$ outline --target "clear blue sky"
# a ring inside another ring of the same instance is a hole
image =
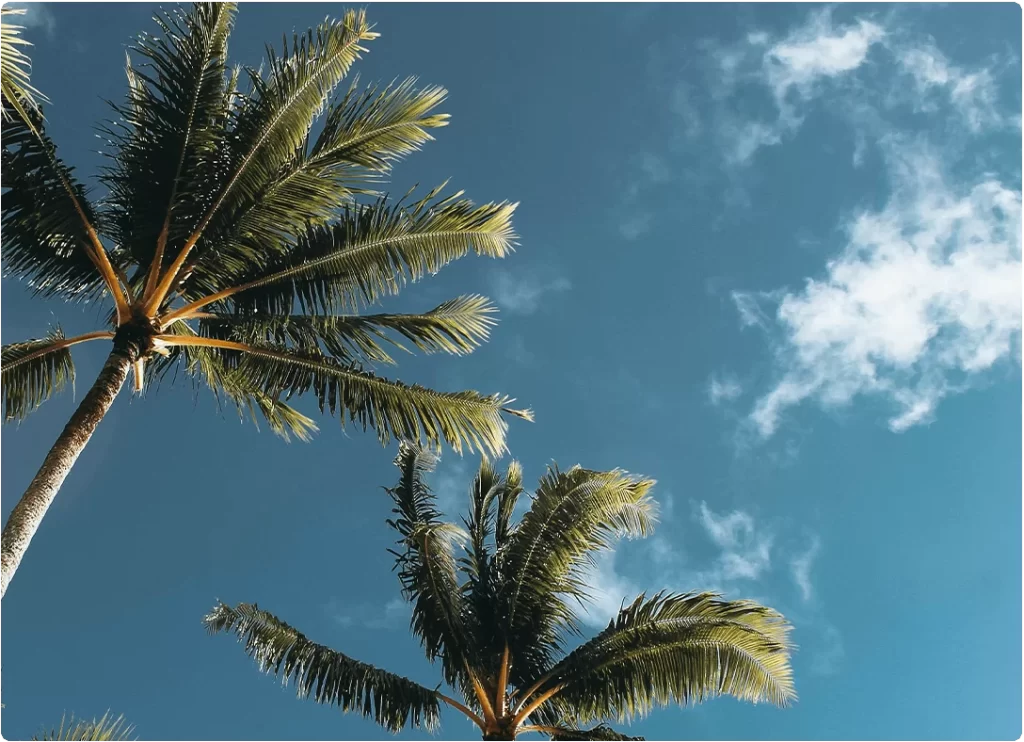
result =
[[[476,200],[516,199],[521,248],[506,261],[463,260],[388,306],[426,308],[459,293],[485,292],[504,307],[492,341],[468,359],[416,358],[400,366],[399,378],[444,387],[507,392],[535,409],[538,422],[513,424],[509,444],[533,483],[548,462],[625,469],[656,477],[665,515],[653,539],[625,544],[593,577],[603,596],[589,620],[599,625],[622,598],[647,588],[717,589],[777,606],[795,622],[797,705],[784,711],[717,700],[697,709],[664,709],[630,727],[650,739],[1015,739],[1021,734],[1021,8],[1015,4],[843,6],[369,5],[381,36],[358,69],[365,82],[411,75],[448,87],[452,125],[395,172],[396,192],[450,178]],[[321,642],[432,685],[438,677],[410,636],[391,566],[387,498],[395,450],[324,418],[313,444],[286,443],[225,411],[181,380],[137,399],[124,391],[62,489],[2,605],[2,735],[22,739],[63,714],[124,713],[144,739],[376,739],[388,736],[365,721],[304,701],[259,673],[229,637],[206,637],[199,621],[216,600],[257,602]],[[154,29],[149,5],[50,4],[30,14],[36,84],[53,100],[47,119],[64,156],[84,177],[102,163],[93,127],[124,92],[124,46],[136,32]],[[74,407],[70,393],[3,433],[2,502],[5,519]],[[265,44],[344,9],[345,5],[243,4],[230,47],[233,60],[258,66]],[[3,280],[3,343],[39,336],[58,319],[70,333],[95,326],[96,312],[31,301],[17,282]],[[434,480],[443,500],[460,505],[474,462],[448,455]],[[105,348],[84,346],[76,356],[79,400],[97,371]],[[466,722],[446,716],[443,738],[473,737]]]

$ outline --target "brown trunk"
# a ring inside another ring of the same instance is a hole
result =
[[[12,512],[3,530],[0,549],[0,598],[4,595],[37,529],[66,477],[120,390],[138,353],[135,344],[126,345],[115,341],[115,348],[106,361],[95,382],[74,413],[48,454],[37,474]]]

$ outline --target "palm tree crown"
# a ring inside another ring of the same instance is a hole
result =
[[[642,595],[635,598],[596,636],[583,642],[576,607],[587,602],[586,577],[598,553],[611,547],[615,538],[648,535],[654,522],[653,482],[618,471],[550,468],[541,480],[523,517],[515,519],[516,506],[523,493],[520,466],[514,461],[502,475],[485,460],[471,485],[468,517],[459,525],[445,522],[423,477],[435,464],[434,453],[404,442],[395,463],[401,471],[399,483],[388,491],[396,506],[389,524],[400,535],[395,562],[404,595],[412,607],[411,627],[431,661],[439,661],[444,681],[462,701],[314,643],[286,623],[252,604],[218,605],[204,620],[210,632],[234,631],[263,670],[295,681],[299,695],[361,713],[394,732],[408,725],[435,728],[442,702],[459,710],[479,727],[485,739],[513,739],[522,732],[541,732],[555,739],[629,739],[602,723],[607,719],[625,720],[667,703],[694,703],[722,694],[784,706],[795,698],[790,665],[789,625],[779,613],[750,601],[725,601],[710,593]]]
[[[460,296],[421,314],[362,313],[366,308],[468,253],[498,258],[508,255],[516,243],[511,221],[515,203],[476,204],[438,188],[422,196],[392,200],[373,190],[399,159],[420,148],[449,117],[436,111],[447,91],[407,80],[382,87],[352,85],[339,96],[333,93],[376,36],[364,13],[352,11],[294,38],[258,69],[227,66],[227,49],[236,9],[232,3],[203,3],[157,16],[158,34],[141,34],[127,60],[128,92],[115,121],[104,128],[109,159],[99,178],[106,195],[96,202],[56,153],[37,107],[25,105],[25,84],[8,98],[8,79],[27,84],[23,66],[4,67],[3,186],[2,214],[4,274],[26,281],[39,296],[86,302],[108,295],[114,304],[106,327],[69,338],[57,326],[46,337],[2,346],[3,419],[19,421],[74,378],[70,347],[101,339],[113,344],[107,364],[30,488],[36,499],[17,513],[18,532],[5,530],[2,593],[53,495],[130,372],[138,392],[177,366],[246,413],[262,415],[275,432],[305,439],[315,430],[315,422],[286,403],[291,396],[310,393],[323,411],[376,432],[382,441],[409,437],[498,455],[505,448],[506,414],[531,419],[530,411],[511,409],[509,397],[468,392],[441,392],[384,378],[373,371],[406,342],[425,352],[469,353],[489,335],[495,307],[481,295]],[[4,26],[4,50],[18,40]]]

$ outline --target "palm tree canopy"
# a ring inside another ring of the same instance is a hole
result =
[[[582,638],[578,610],[590,600],[585,586],[596,556],[618,538],[647,536],[654,524],[653,481],[621,471],[548,468],[519,521],[513,517],[523,491],[520,465],[514,462],[502,473],[484,459],[470,488],[468,514],[458,525],[445,520],[424,477],[437,464],[434,452],[403,442],[396,462],[401,478],[387,491],[395,504],[389,524],[398,534],[395,569],[412,610],[411,627],[431,661],[439,661],[444,681],[464,703],[312,643],[271,615],[244,603],[233,609],[220,603],[205,620],[211,632],[233,630],[265,671],[296,678],[300,696],[307,696],[316,682],[315,700],[359,711],[394,731],[407,724],[434,727],[439,701],[456,707],[479,725],[486,738],[508,739],[527,731],[543,732],[554,739],[631,739],[605,725],[607,719],[624,721],[671,703],[689,705],[720,695],[785,706],[795,699],[790,660],[789,625],[777,611],[747,600],[728,601],[713,593],[638,595],[601,632],[587,641]]]
[[[137,391],[158,382],[177,365],[243,412],[261,415],[277,433],[307,438],[316,426],[287,401],[305,393],[342,422],[375,429],[380,439],[409,438],[494,454],[504,450],[507,414],[530,419],[530,411],[513,409],[509,397],[472,392],[439,392],[381,377],[377,367],[393,363],[395,351],[470,353],[489,336],[496,307],[479,295],[460,296],[419,314],[368,313],[364,310],[468,253],[501,259],[515,248],[511,202],[474,204],[458,192],[443,194],[441,188],[395,200],[376,190],[399,160],[418,150],[449,117],[437,111],[447,91],[409,79],[384,86],[341,85],[377,35],[363,11],[349,11],[269,51],[261,68],[228,65],[228,46],[236,10],[233,3],[201,3],[159,13],[155,33],[140,34],[126,57],[127,92],[112,121],[101,129],[109,158],[98,179],[104,196],[97,200],[58,155],[31,94],[21,43],[4,10],[3,169],[4,274],[25,281],[38,295],[72,301],[113,300],[109,326],[83,336],[64,337],[58,328],[45,337],[4,347],[2,369],[4,420],[21,420],[74,377],[70,348],[80,342],[103,339],[131,358]]]

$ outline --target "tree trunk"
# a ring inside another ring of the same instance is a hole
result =
[[[4,595],[34,535],[63,482],[120,390],[138,353],[135,347],[120,347],[115,342],[115,348],[106,361],[95,382],[74,413],[48,454],[37,474],[12,512],[3,530],[0,548],[0,598]]]

